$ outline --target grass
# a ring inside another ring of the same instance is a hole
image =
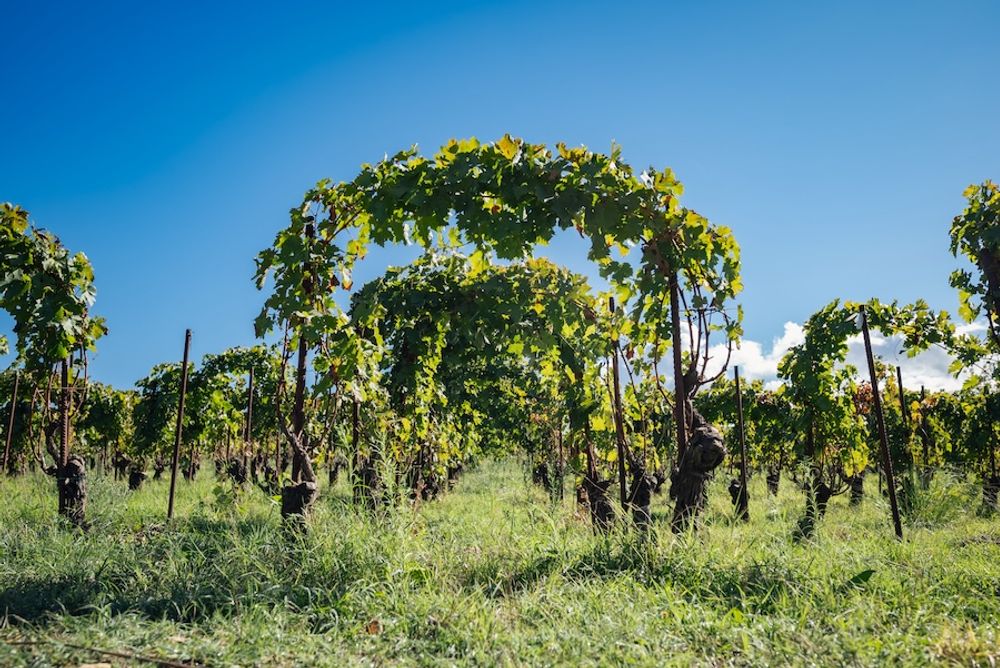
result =
[[[800,492],[784,480],[778,498],[767,497],[761,478],[751,485],[751,523],[733,524],[723,480],[714,481],[703,527],[696,535],[671,536],[665,499],[656,498],[656,530],[646,539],[627,534],[596,537],[574,511],[571,493],[558,505],[529,485],[516,462],[485,462],[441,500],[372,517],[349,506],[346,487],[324,491],[306,537],[288,536],[280,527],[277,507],[259,491],[247,490],[234,499],[205,474],[195,484],[179,481],[178,520],[165,524],[166,482],[151,482],[134,494],[107,477],[93,476],[89,511],[94,527],[84,535],[56,521],[54,484],[42,476],[0,481],[0,666],[74,665],[99,661],[139,664],[137,656],[213,665],[782,665],[992,665],[1000,659],[1000,530],[996,519],[977,517],[978,491],[973,484],[940,478],[918,501],[902,544],[892,540],[887,508],[872,488],[859,510],[837,497],[811,542],[795,542],[790,536],[804,505]],[[134,658],[118,659],[92,650],[123,653]]]

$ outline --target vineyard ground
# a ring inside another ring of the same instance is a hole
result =
[[[179,482],[178,521],[165,528],[166,482],[155,480],[131,495],[122,484],[97,475],[91,479],[91,531],[84,535],[57,526],[53,484],[42,476],[0,481],[0,666],[72,665],[103,662],[140,666],[139,658],[118,659],[95,650],[216,665],[562,665],[711,665],[734,664],[852,665],[989,664],[1000,659],[1000,519],[977,517],[978,488],[970,483],[939,478],[906,526],[907,541],[893,541],[887,511],[871,479],[863,507],[850,509],[844,497],[835,498],[812,543],[795,543],[790,536],[803,507],[802,495],[785,479],[778,499],[766,496],[761,478],[751,485],[752,522],[733,524],[724,479],[715,480],[703,529],[695,536],[670,536],[665,498],[656,497],[657,529],[647,541],[628,536],[595,537],[574,511],[571,491],[559,506],[529,484],[516,461],[484,463],[441,500],[372,519],[349,506],[345,482],[322,496],[307,537],[289,541],[280,528],[277,507],[259,491],[246,492],[236,502],[205,472],[195,484]]]

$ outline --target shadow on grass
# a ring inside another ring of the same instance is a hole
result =
[[[34,622],[53,613],[79,614],[90,611],[97,592],[96,583],[78,578],[62,577],[54,579],[48,578],[42,579],[28,578],[0,591],[0,615],[8,617],[13,624],[21,621]]]
[[[798,589],[801,583],[799,576],[780,564],[754,562],[740,566],[726,566],[700,561],[696,548],[678,546],[667,554],[657,553],[651,545],[640,542],[604,540],[595,544],[585,552],[574,555],[542,554],[521,563],[512,563],[509,558],[493,558],[477,563],[468,570],[463,583],[466,588],[481,591],[494,598],[510,597],[529,591],[553,575],[580,583],[609,580],[626,576],[645,586],[672,586],[688,595],[714,603],[727,609],[737,608],[743,611],[765,614],[776,612],[783,597]]]
[[[62,574],[21,573],[0,591],[0,619],[44,625],[58,615],[86,615],[101,609],[113,615],[131,613],[153,620],[196,622],[215,616],[231,617],[259,605],[307,611],[310,625],[322,631],[340,614],[346,592],[370,566],[367,555],[353,546],[320,544],[310,536],[286,532],[265,517],[252,517],[237,521],[196,517],[179,520],[172,525],[148,525],[133,533],[100,537],[104,541],[119,542],[119,550],[109,546],[104,560],[93,560],[93,553],[104,551],[104,544],[89,553],[91,559],[67,556],[60,563]]]

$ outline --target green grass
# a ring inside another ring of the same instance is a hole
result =
[[[56,522],[54,485],[42,476],[0,481],[0,617],[0,666],[73,665],[114,659],[79,647],[214,665],[567,665],[845,665],[989,664],[1000,660],[1000,529],[997,519],[977,517],[978,491],[974,485],[939,479],[906,527],[906,542],[893,541],[886,506],[872,488],[861,509],[848,508],[845,498],[835,498],[813,541],[798,543],[790,538],[804,504],[800,493],[784,480],[779,498],[767,497],[760,479],[751,486],[752,522],[734,525],[723,480],[712,483],[712,502],[699,533],[675,539],[668,531],[666,499],[656,498],[656,530],[645,540],[624,533],[598,538],[574,512],[571,493],[557,506],[528,484],[516,463],[499,461],[469,472],[454,491],[438,501],[372,518],[348,505],[346,488],[325,490],[305,537],[290,537],[280,529],[277,507],[259,491],[245,491],[234,505],[216,497],[209,474],[193,484],[179,481],[178,520],[165,524],[166,483],[153,482],[132,495],[119,483],[94,475],[89,511],[94,527],[84,535]]]

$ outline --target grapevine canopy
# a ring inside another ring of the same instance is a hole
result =
[[[93,349],[95,342],[107,332],[103,318],[92,317],[89,311],[95,300],[94,274],[90,262],[83,253],[71,255],[54,234],[31,226],[28,212],[16,205],[5,203],[0,206],[0,307],[13,317],[17,353],[30,372],[48,373],[52,365],[68,358],[73,351],[83,353]],[[6,340],[0,346],[6,349]]]
[[[859,332],[859,313],[862,305],[866,310],[870,327],[888,336],[900,335],[908,355],[913,356],[933,345],[949,345],[953,337],[953,326],[946,312],[933,312],[923,300],[902,307],[897,302],[885,303],[873,298],[865,303],[833,301],[808,319],[804,328],[806,341],[791,348],[779,364],[778,376],[787,383],[784,392],[795,408],[796,426],[799,433],[807,435],[810,451],[815,447],[836,452],[849,471],[861,470],[865,465],[867,449],[863,423],[854,405],[856,389],[853,370],[845,365],[848,349],[848,339]]]
[[[575,229],[590,241],[589,257],[612,285],[620,303],[628,305],[636,327],[635,338],[660,342],[670,340],[670,329],[661,316],[669,279],[675,272],[691,301],[685,305],[705,339],[709,331],[723,329],[731,342],[739,336],[742,314],[729,303],[740,292],[739,249],[731,231],[680,205],[681,185],[670,169],[637,172],[622,160],[619,146],[606,155],[559,144],[555,150],[506,136],[489,145],[475,139],[451,141],[429,158],[413,148],[363,168],[350,182],[320,181],[291,212],[289,226],[279,232],[272,247],[258,254],[256,280],[261,289],[271,277],[274,287],[255,323],[260,337],[278,327],[288,327],[293,337],[303,337],[317,353],[316,365],[325,383],[352,382],[368,356],[356,341],[357,333],[332,297],[336,288],[351,289],[353,268],[372,242],[379,244],[416,242],[422,245],[475,246],[474,263],[493,254],[502,259],[526,258],[536,244],[548,242],[558,230]]]

